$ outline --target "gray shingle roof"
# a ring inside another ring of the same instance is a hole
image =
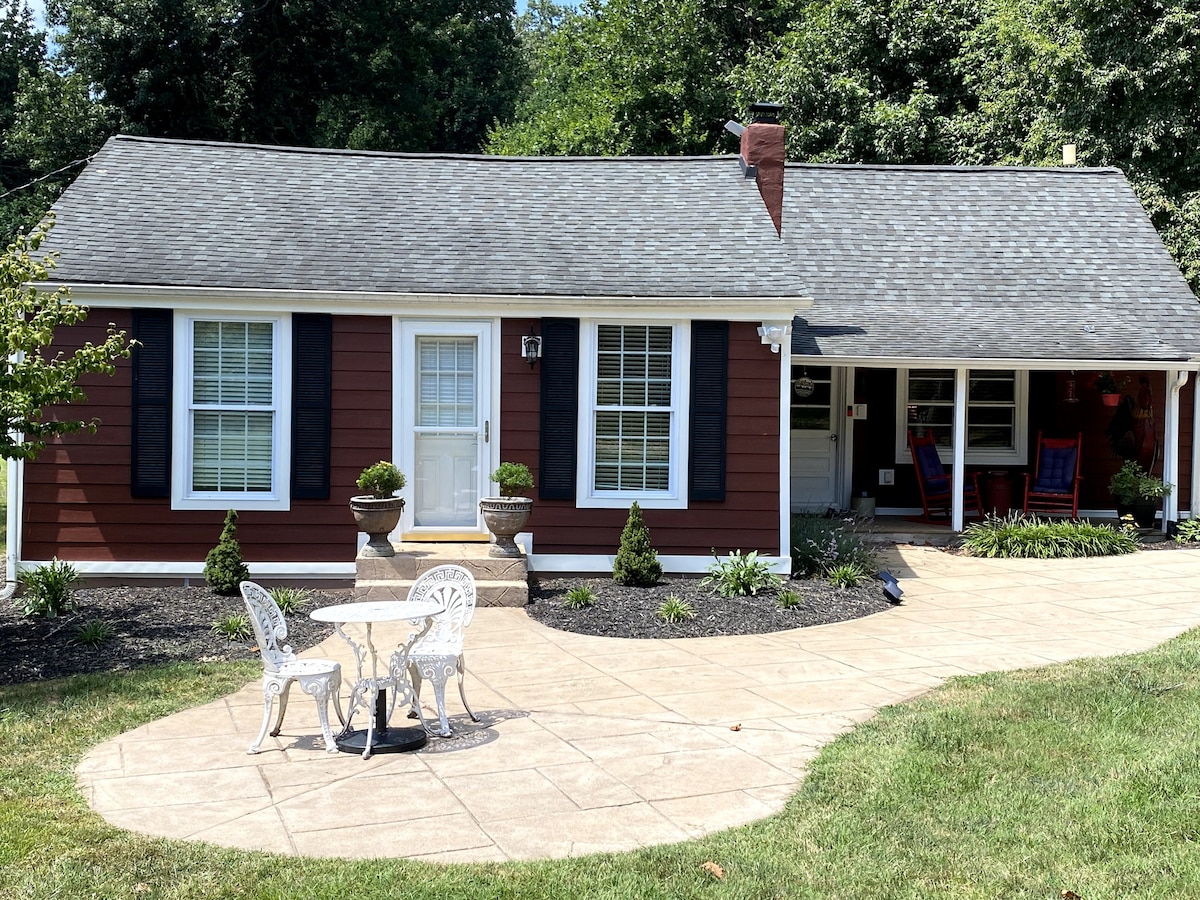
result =
[[[1125,180],[1117,170],[788,165],[782,240],[777,239],[755,187],[730,157],[585,159],[439,156],[294,149],[118,137],[110,140],[56,206],[58,223],[49,245],[63,253],[57,277],[73,283],[424,293],[525,295],[567,297],[812,297],[815,305],[794,323],[795,353],[863,359],[875,357],[1183,360],[1200,353],[1200,310]]]
[[[114,137],[55,206],[58,222],[50,245],[64,251],[57,277],[79,282],[384,292],[680,297],[799,296],[799,277],[786,273],[785,252],[763,212],[754,184],[743,179],[735,162],[714,159],[526,159],[318,151]]]
[[[794,322],[793,350],[802,354],[868,359],[872,357],[1183,360],[1200,354],[1200,308],[1122,174],[1113,169],[792,166],[787,171],[784,238],[815,305]]]

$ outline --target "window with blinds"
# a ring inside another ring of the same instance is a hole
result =
[[[973,370],[968,371],[965,456],[968,463],[1023,463],[1026,452],[1026,387],[1027,373],[1013,370]],[[949,459],[952,451],[955,404],[955,372],[951,369],[911,369],[900,371],[898,381],[898,421],[897,462],[911,462],[906,443],[908,430],[918,436],[933,435],[944,459]]]
[[[674,332],[672,326],[598,325],[596,336],[596,378],[593,417],[594,431],[593,489],[597,492],[667,492],[670,488],[672,437],[674,418],[673,352]]]
[[[196,321],[192,322],[190,425],[191,468],[190,493],[269,494],[273,489],[276,418],[278,414],[275,381],[275,325],[271,322]]]

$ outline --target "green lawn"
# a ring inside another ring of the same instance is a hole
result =
[[[105,736],[229,692],[257,675],[254,664],[179,665],[124,674],[0,688],[0,896],[28,898],[340,898],[350,896],[421,898],[869,898],[1050,900],[1069,890],[1088,900],[1194,896],[1200,873],[1200,636],[1198,630],[1144,654],[957,680],[919,701],[892,708],[825,749],[782,815],[690,843],[614,855],[535,863],[441,866],[404,862],[294,859],[142,837],[111,828],[89,810],[75,789],[73,768],[83,751]],[[723,881],[701,869],[707,860],[724,867]]]

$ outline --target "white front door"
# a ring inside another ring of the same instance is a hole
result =
[[[459,323],[406,321],[401,324],[397,362],[399,409],[398,447],[409,482],[403,494],[408,500],[400,528],[407,539],[469,539],[486,535],[477,504],[486,491],[492,415],[490,381],[492,324],[484,322]]]
[[[842,368],[794,364],[792,368],[790,411],[791,512],[823,512],[830,508],[840,508],[840,442],[842,434]]]

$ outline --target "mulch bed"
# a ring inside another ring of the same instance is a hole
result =
[[[878,580],[867,581],[854,588],[842,589],[818,579],[792,579],[782,587],[800,594],[802,606],[782,610],[776,603],[778,591],[763,592],[754,596],[725,598],[716,594],[698,578],[669,579],[649,588],[623,587],[609,578],[536,578],[531,578],[529,615],[547,626],[589,635],[644,639],[757,634],[842,621],[876,613],[891,607]],[[656,615],[660,605],[672,595],[691,604],[696,614],[692,620],[666,624]],[[594,606],[573,610],[562,604],[567,591],[578,585],[587,585],[597,597]]]
[[[212,623],[245,611],[240,596],[219,596],[204,586],[118,587],[83,588],[75,591],[76,610],[54,619],[22,616],[18,599],[0,603],[1,685],[81,674],[129,670],[137,667],[180,661],[256,660],[254,640],[232,641],[214,631]],[[839,589],[819,580],[795,579],[784,585],[802,596],[802,606],[784,611],[775,604],[776,592],[735,599],[721,598],[694,578],[665,580],[653,588],[625,588],[606,578],[531,578],[529,616],[551,627],[592,635],[631,638],[671,638],[762,633],[845,620],[875,613],[890,607],[877,580],[852,589]],[[298,653],[333,635],[332,626],[309,619],[309,611],[350,599],[349,590],[315,591],[300,611],[288,616],[289,642]],[[665,624],[655,615],[660,604],[671,595],[690,602],[696,611],[694,620]],[[115,635],[96,648],[76,642],[79,627],[95,619],[112,625]],[[567,589],[582,584],[589,586],[598,598],[595,607],[571,611],[561,604]]]

